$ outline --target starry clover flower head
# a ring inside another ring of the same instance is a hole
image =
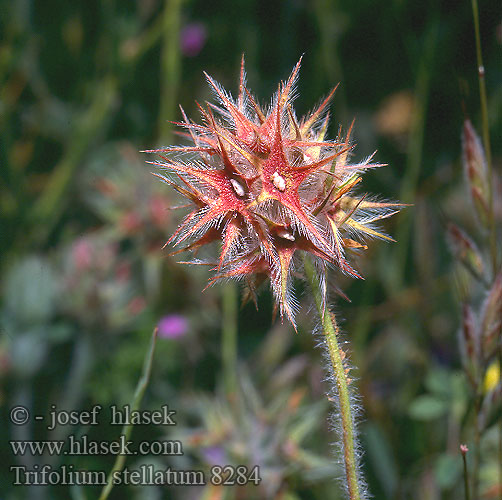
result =
[[[337,140],[329,140],[326,136],[329,119],[328,107],[337,87],[307,116],[298,119],[292,106],[301,60],[296,65],[287,81],[281,83],[268,109],[263,109],[247,88],[243,57],[241,65],[238,96],[236,100],[206,73],[206,78],[216,97],[218,104],[198,105],[203,123],[191,122],[182,109],[183,121],[178,123],[192,143],[188,146],[174,146],[145,151],[158,154],[161,159],[151,162],[163,172],[154,174],[188,200],[191,208],[167,243],[181,248],[173,253],[184,251],[196,252],[200,247],[215,241],[220,241],[220,253],[213,265],[214,274],[210,282],[233,278],[245,280],[251,295],[255,300],[255,289],[262,281],[269,279],[281,316],[286,316],[295,326],[295,312],[298,306],[293,291],[293,276],[302,275],[303,254],[308,254],[312,260],[325,298],[328,269],[334,267],[351,276],[361,277],[347,259],[347,249],[365,249],[368,238],[392,239],[374,227],[375,222],[395,214],[402,205],[353,195],[354,188],[360,183],[362,172],[383,165],[373,162],[371,157],[359,163],[349,162],[353,147],[351,140],[352,125],[343,137],[340,129]],[[208,263],[194,259],[193,263]]]

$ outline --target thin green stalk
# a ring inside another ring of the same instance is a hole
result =
[[[143,57],[146,53],[158,44],[164,32],[164,18],[160,15],[152,24],[149,28],[136,38],[132,47],[132,50],[122,52],[123,59],[129,64],[137,64],[138,60]]]
[[[223,287],[222,306],[222,351],[223,373],[225,387],[227,394],[234,394],[237,387],[237,355],[238,313],[238,300],[236,287],[233,283],[228,283]]]
[[[110,117],[117,93],[117,83],[113,76],[108,76],[96,85],[96,90],[92,101],[77,119],[73,125],[74,129],[63,157],[53,170],[47,183],[38,200],[34,203],[32,211],[32,219],[39,223],[34,233],[38,236],[46,236],[57,222],[59,217],[64,210],[65,206],[63,202],[68,195],[68,191],[75,179],[75,172],[93,140]]]
[[[502,417],[500,417],[499,428],[499,441],[498,445],[499,467],[499,485],[502,486]],[[499,379],[502,379],[502,343],[499,348],[498,354],[499,370]],[[502,500],[502,490],[501,488],[500,500]]]
[[[483,62],[480,35],[479,18],[479,13],[477,0],[471,0],[473,13],[473,17],[475,37],[477,62],[482,122],[482,133],[488,171],[489,188],[488,199],[489,226],[490,232],[490,247],[494,276],[497,271],[497,257],[496,242],[495,223],[493,213],[493,190],[492,167],[491,151],[488,114],[487,97],[485,81],[485,71]]]
[[[406,167],[404,178],[401,184],[400,200],[408,203],[415,194],[423,161],[423,147],[430,91],[431,71],[435,55],[439,28],[439,21],[435,16],[431,21],[429,30],[426,35],[421,56],[418,67],[415,91],[415,102],[410,134],[408,139]],[[409,242],[412,234],[413,220],[409,212],[405,211],[400,215],[401,219],[398,227],[396,240],[401,243],[396,249],[395,264],[389,274],[394,291],[401,292],[404,273],[409,247]]]
[[[163,30],[164,34],[161,61],[161,99],[159,115],[159,139],[161,142],[169,139],[171,125],[168,120],[173,120],[181,74],[180,50],[179,45],[180,21],[182,0],[166,0],[163,16],[164,22]]]
[[[465,495],[465,500],[470,500],[470,496],[469,481],[467,463],[466,456],[467,450],[468,452],[466,445],[462,445],[460,446],[463,462],[464,483]]]
[[[320,33],[320,38],[321,44],[320,51],[323,67],[327,81],[331,83],[344,80],[343,73],[343,67],[339,55],[339,42],[345,29],[345,21],[342,16],[339,2],[335,0],[316,0],[315,4],[315,11]],[[344,86],[341,86],[337,91],[336,104],[337,102],[337,115],[340,123],[345,123],[350,121],[347,110],[347,105]]]
[[[337,338],[339,330],[335,317],[331,314],[322,298],[319,283],[315,275],[312,263],[306,258],[304,264],[306,274],[322,324],[326,347],[327,347],[331,364],[332,374],[335,380],[339,406],[342,430],[343,458],[347,488],[350,500],[359,500],[361,496],[357,468],[357,461],[355,451],[355,438],[354,419],[350,403],[350,397],[347,378],[343,361]]]
[[[76,409],[83,398],[87,380],[91,370],[94,358],[91,343],[90,332],[87,331],[78,336],[74,347],[74,351],[69,372],[66,377],[64,388],[57,406],[59,408]],[[70,426],[57,426],[49,433],[49,440],[54,442],[66,440],[71,431]],[[46,462],[50,465],[54,465],[58,459],[57,455],[49,455]]]
[[[474,461],[472,482],[473,484],[473,498],[477,500],[479,497],[479,477],[481,458],[481,449],[480,451],[481,441],[480,416],[481,409],[482,395],[476,393],[475,410],[475,428],[474,443],[475,447],[474,454]]]
[[[483,62],[480,34],[479,12],[477,0],[471,0],[475,37],[479,87],[482,124],[482,133],[487,165],[488,185],[489,183],[488,196],[489,236],[490,252],[493,272],[493,276],[496,276],[498,269],[497,254],[496,233],[493,203],[493,173],[489,127],[487,96],[485,78],[485,70]],[[499,425],[499,443],[498,447],[499,479],[499,484],[502,484],[502,418]],[[500,369],[502,374],[502,345],[499,349],[498,358]],[[500,498],[502,499],[502,492]]]
[[[150,378],[154,352],[155,348],[158,329],[156,328],[153,333],[147,354],[144,360],[141,378],[138,381],[131,406],[131,412],[138,411],[144,394]],[[106,500],[108,497],[114,485],[114,475],[123,470],[127,455],[118,455],[116,459],[113,467],[107,478],[107,483],[103,489],[99,498],[99,500]],[[123,435],[126,443],[129,439],[133,428],[133,424],[127,424],[123,427],[121,435]]]

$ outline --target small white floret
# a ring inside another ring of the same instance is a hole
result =
[[[239,197],[244,197],[245,195],[245,191],[243,187],[238,181],[234,179],[230,179],[230,182],[234,190],[235,194]]]
[[[295,238],[291,231],[289,231],[285,229],[282,229],[277,232],[278,236],[284,239],[286,239],[290,241],[295,241]]]
[[[285,179],[277,172],[274,172],[272,176],[272,181],[275,188],[282,192],[285,191],[286,187]]]

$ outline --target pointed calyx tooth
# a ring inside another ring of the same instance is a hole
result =
[[[245,195],[245,190],[241,183],[234,179],[230,179],[230,182],[236,195],[239,197],[244,197]]]
[[[286,183],[284,178],[276,171],[277,172],[274,172],[271,178],[272,181],[275,188],[282,192],[284,192],[286,188]]]

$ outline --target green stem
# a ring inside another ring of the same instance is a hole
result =
[[[502,500],[502,417],[500,417],[499,426],[499,441],[498,445],[499,467],[499,486],[501,486],[500,500]],[[502,377],[502,342],[498,350],[499,373],[499,381]]]
[[[480,451],[481,441],[480,416],[481,409],[482,395],[476,393],[475,410],[475,428],[474,443],[475,447],[474,454],[474,461],[472,482],[473,484],[473,498],[477,500],[479,497],[479,477],[481,458],[481,449]]]
[[[164,35],[161,59],[161,99],[159,117],[159,138],[160,142],[169,140],[170,131],[171,125],[168,120],[174,120],[174,111],[178,96],[181,68],[179,42],[181,8],[182,0],[166,0],[163,16],[164,22]]]
[[[439,29],[438,17],[434,16],[431,20],[429,29],[425,36],[422,53],[418,66],[415,93],[415,101],[410,133],[408,141],[406,167],[400,193],[399,199],[408,203],[416,194],[423,158],[423,149],[430,90],[430,83]],[[405,271],[414,221],[409,211],[404,211],[400,216],[400,222],[398,226],[396,240],[401,243],[395,249],[396,254],[395,263],[389,275],[391,280],[390,284],[395,292],[400,292],[402,288],[402,282]]]
[[[65,206],[62,202],[68,196],[68,192],[71,186],[75,181],[75,173],[82,159],[89,149],[92,142],[103,128],[110,116],[117,94],[117,83],[114,77],[108,76],[96,85],[96,89],[92,101],[75,121],[74,129],[63,157],[53,170],[45,187],[39,198],[32,207],[32,218],[38,223],[34,234],[45,237],[57,222]]]
[[[144,360],[141,378],[138,382],[136,388],[131,406],[131,412],[138,411],[150,377],[156,341],[157,335],[157,327],[153,333],[147,354]],[[118,455],[116,459],[113,467],[107,478],[107,483],[103,489],[99,498],[99,500],[106,500],[108,497],[114,485],[114,475],[118,472],[122,471],[124,467],[127,455]],[[125,424],[121,434],[126,442],[128,441],[132,432],[133,424]]]
[[[496,276],[498,269],[497,255],[496,232],[493,204],[493,173],[489,127],[487,96],[485,80],[485,72],[482,55],[480,33],[479,12],[477,0],[471,0],[475,37],[479,87],[482,124],[482,133],[487,165],[488,188],[489,243],[493,272],[493,276]],[[498,464],[499,462],[499,483],[502,484],[502,420],[501,418],[499,429]],[[474,481],[474,498],[477,498],[477,492],[479,480],[479,457],[477,457]],[[500,346],[498,355],[499,365],[502,371],[502,346]],[[477,427],[476,432],[476,437],[480,440],[479,431]],[[500,498],[502,499],[502,492]]]
[[[234,284],[229,283],[223,287],[222,306],[222,356],[224,383],[227,394],[234,394],[237,386],[237,362],[238,304],[237,291]]]
[[[496,238],[495,223],[493,213],[493,189],[492,168],[491,149],[489,127],[487,97],[485,81],[485,71],[483,63],[480,34],[478,4],[476,0],[472,0],[473,19],[474,25],[479,86],[482,123],[482,133],[488,171],[489,190],[488,195],[489,228],[490,232],[490,247],[494,276],[497,271],[497,261]]]
[[[317,25],[319,26],[321,46],[319,55],[322,60],[323,72],[329,84],[335,82],[344,80],[343,69],[339,54],[339,42],[345,30],[345,22],[341,14],[339,2],[331,0],[317,0],[314,4],[317,21]],[[346,93],[343,84],[337,91],[336,98],[338,119],[340,123],[349,122],[347,107]]]
[[[343,458],[347,488],[350,500],[357,500],[361,498],[357,469],[357,462],[355,452],[355,437],[354,420],[350,403],[350,396],[347,378],[340,348],[337,340],[339,329],[335,318],[328,309],[322,298],[319,283],[314,271],[312,263],[306,258],[304,263],[306,276],[311,288],[314,299],[322,324],[326,347],[328,349],[332,372],[336,384],[342,429]]]
[[[465,500],[470,500],[470,496],[469,481],[466,456],[467,449],[463,450],[461,446],[462,460],[463,458],[464,483],[465,495]]]

